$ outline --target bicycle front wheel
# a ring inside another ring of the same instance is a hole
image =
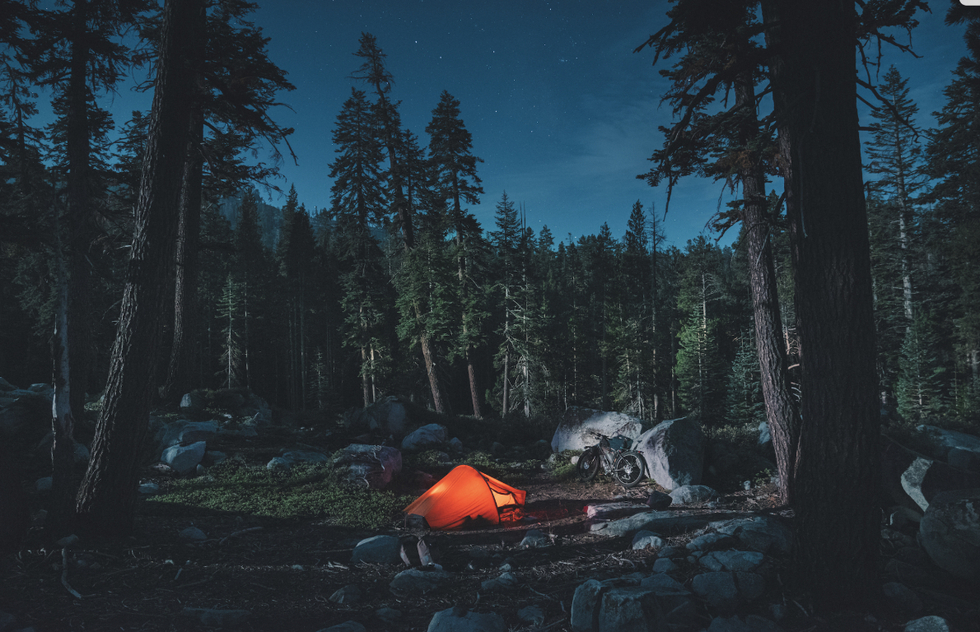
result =
[[[585,482],[593,480],[597,475],[600,464],[600,454],[598,449],[594,446],[585,449],[579,458],[576,468],[579,479]]]
[[[614,473],[617,480],[626,488],[630,488],[636,486],[643,477],[644,469],[644,462],[640,454],[634,451],[626,451],[621,454],[616,461]]]

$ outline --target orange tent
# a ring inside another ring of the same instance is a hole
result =
[[[492,524],[500,524],[501,513],[520,513],[520,508],[524,506],[526,492],[515,488],[466,465],[459,465],[404,510],[406,514],[422,516],[430,528],[442,530],[458,529],[473,521],[484,520]]]

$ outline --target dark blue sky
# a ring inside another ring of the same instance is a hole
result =
[[[670,108],[659,106],[666,84],[652,64],[653,51],[631,52],[665,24],[668,1],[602,0],[283,0],[265,2],[252,17],[270,39],[269,54],[298,89],[280,96],[293,109],[277,108],[274,119],[297,130],[290,140],[300,164],[283,163],[281,187],[295,184],[301,202],[310,210],[330,206],[329,164],[335,158],[331,137],[336,118],[355,83],[348,78],[361,61],[354,56],[361,32],[371,32],[387,56],[388,67],[395,79],[392,96],[401,102],[402,122],[427,144],[425,128],[444,89],[460,100],[462,117],[473,138],[474,154],[485,160],[478,168],[485,192],[481,204],[470,208],[486,230],[493,230],[494,209],[503,192],[526,209],[528,224],[537,231],[546,223],[558,241],[596,233],[606,221],[615,237],[622,238],[633,202],[639,199],[647,210],[653,202],[662,216],[667,193],[634,178],[648,169],[647,159],[662,142],[657,126],[670,123]],[[942,88],[950,82],[950,72],[966,51],[961,29],[943,25],[947,1],[933,2],[933,13],[920,16],[922,24],[913,34],[913,44],[921,59],[886,48],[882,72],[893,62],[908,80],[912,98],[919,104],[921,127],[933,126],[932,112],[942,107]],[[675,189],[666,223],[667,241],[679,247],[703,231],[707,220],[718,208],[722,184],[691,178]],[[118,125],[128,120],[130,98],[123,89],[117,113]],[[280,206],[285,200],[273,193],[270,202]],[[862,123],[871,121],[863,107]]]
[[[375,35],[395,79],[393,98],[401,100],[402,122],[426,143],[425,128],[443,89],[460,99],[462,118],[473,137],[474,153],[485,161],[478,168],[485,192],[480,205],[470,208],[486,229],[493,229],[493,213],[503,191],[526,208],[528,224],[537,231],[546,223],[559,240],[596,232],[607,221],[617,239],[623,235],[632,204],[639,198],[647,209],[653,202],[662,213],[666,195],[634,177],[648,168],[647,158],[662,142],[656,126],[670,122],[670,108],[658,106],[666,84],[652,65],[652,50],[634,54],[633,49],[664,24],[668,2],[571,0],[403,0],[388,2],[348,0],[287,0],[262,7],[254,19],[272,39],[269,52],[298,88],[282,97],[296,112],[279,111],[275,118],[297,129],[292,141],[300,162],[282,166],[287,182],[295,184],[301,201],[310,208],[330,205],[328,166],[335,154],[330,138],[336,117],[354,82],[347,78],[360,65],[354,55],[362,31]],[[958,59],[965,53],[961,30],[942,25],[947,3],[937,2],[912,37],[921,60],[886,49],[885,67],[894,62],[910,80],[911,96],[919,103],[924,127],[932,125],[931,112],[941,106],[941,91]],[[707,180],[689,180],[674,193],[666,226],[668,241],[679,246],[702,231],[708,218],[717,209],[722,186]]]

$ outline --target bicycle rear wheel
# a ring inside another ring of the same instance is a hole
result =
[[[585,449],[579,458],[576,468],[579,479],[585,482],[593,480],[597,475],[600,464],[600,454],[597,447],[593,446]]]
[[[644,469],[644,462],[640,454],[634,451],[625,451],[618,458],[615,465],[614,474],[617,480],[626,488],[630,488],[636,486],[643,477]]]

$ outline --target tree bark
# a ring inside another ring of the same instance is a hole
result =
[[[740,175],[743,191],[743,205],[742,221],[745,232],[754,320],[755,337],[761,377],[762,392],[780,479],[780,502],[786,506],[792,501],[795,474],[796,446],[799,430],[799,415],[791,395],[786,352],[783,340],[782,323],[770,234],[773,222],[768,213],[764,173],[761,157],[756,154],[744,162]],[[741,147],[748,147],[756,140],[759,130],[755,109],[754,78],[744,73],[736,84],[736,107],[746,109],[739,132]]]
[[[57,224],[58,300],[55,330],[52,343],[54,378],[52,465],[52,491],[50,531],[59,536],[69,529],[71,513],[71,499],[75,492],[75,482],[73,478],[74,424],[84,413],[84,401],[90,359],[89,346],[91,339],[89,290],[91,276],[86,254],[91,239],[90,218],[90,161],[91,149],[88,116],[87,77],[90,53],[86,36],[88,27],[88,2],[80,0],[72,7],[71,45],[67,93],[66,150],[68,165],[66,184],[67,201],[66,218]]]
[[[196,345],[196,317],[199,237],[203,179],[203,156],[201,152],[204,118],[200,104],[196,102],[191,117],[187,153],[182,182],[176,252],[176,268],[173,339],[163,397],[168,400],[190,389],[189,370],[195,365]],[[203,47],[199,47],[196,58],[203,64]]]
[[[836,608],[868,598],[877,590],[877,564],[880,539],[879,478],[879,424],[870,253],[862,173],[855,81],[854,3],[845,1],[801,2],[794,0],[767,0],[763,4],[779,64],[773,78],[777,125],[789,131],[792,177],[791,193],[796,201],[788,215],[795,265],[795,297],[803,379],[802,423],[797,454],[795,510],[797,535],[796,575],[821,607]]]
[[[79,528],[85,534],[114,537],[125,536],[132,531],[141,451],[147,426],[167,293],[169,271],[173,264],[178,210],[190,119],[190,105],[196,69],[187,51],[195,49],[204,31],[204,7],[200,0],[166,0],[160,53],[146,153],[144,158],[134,234],[116,338],[114,343],[106,390],[94,440],[91,461],[79,491],[76,508]]]

